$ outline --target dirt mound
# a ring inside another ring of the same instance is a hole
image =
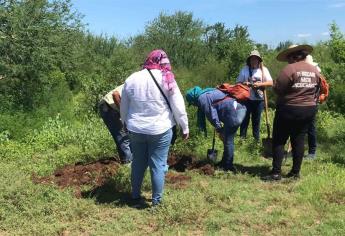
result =
[[[74,187],[76,197],[82,197],[81,186],[86,185],[90,186],[92,189],[96,189],[106,184],[106,181],[110,178],[115,175],[121,163],[112,158],[95,161],[90,163],[78,163],[64,166],[64,167],[56,169],[52,175],[48,176],[40,177],[35,174],[32,175],[32,179],[34,183],[47,184],[54,184],[62,188],[69,187]],[[168,163],[171,169],[173,169],[179,172],[184,172],[187,170],[198,170],[201,174],[210,175],[214,175],[214,167],[205,161],[197,161],[195,157],[184,155],[170,155],[168,159]],[[168,172],[166,176],[166,181],[168,186],[177,189],[185,188],[192,177],[178,173]]]
[[[214,167],[207,161],[205,160],[197,160],[195,156],[182,155],[176,156],[178,155],[171,154],[168,159],[168,164],[170,168],[175,170],[179,172],[184,172],[187,170],[197,170],[201,173],[207,175],[213,175],[215,171]]]
[[[85,164],[79,163],[68,165],[65,166],[56,170],[51,176],[39,177],[33,173],[32,179],[34,183],[51,184],[55,184],[62,188],[73,186],[71,187],[76,187],[76,196],[80,196],[80,186],[85,185],[89,185],[95,187],[103,185],[109,177],[113,176],[116,172],[120,164],[113,159],[104,159]]]

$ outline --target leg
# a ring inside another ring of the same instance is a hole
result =
[[[237,130],[239,126],[229,126],[226,124],[225,123],[225,127],[224,132],[225,130],[223,145],[224,143],[224,149],[222,162],[224,170],[231,170],[235,169],[233,168],[234,148],[234,138]]]
[[[117,147],[118,153],[123,153],[122,157],[120,154],[121,161],[124,163],[132,162],[133,156],[131,149],[130,141],[128,132],[121,128],[120,132],[119,130],[119,134],[117,137]]]
[[[245,106],[247,110],[246,109],[246,114],[240,126],[240,137],[245,138],[246,138],[247,132],[248,127],[250,118],[251,110],[251,108],[250,101],[248,101],[244,103]]]
[[[130,139],[132,146],[133,154],[133,158],[131,172],[131,176],[132,198],[134,199],[139,198],[141,193],[141,188],[145,172],[147,168],[148,164],[148,147],[146,139],[147,139],[147,135],[135,133],[130,133]]]
[[[156,205],[160,203],[162,198],[165,179],[165,175],[168,169],[167,161],[169,149],[171,141],[172,135],[172,130],[170,129],[163,134],[157,135],[152,135],[150,136],[148,152],[149,159],[148,161],[150,169],[151,176],[152,190],[152,205]]]
[[[308,148],[309,146],[308,154],[310,154],[315,155],[316,151],[316,145],[317,147],[316,141],[317,143],[316,136],[316,118],[314,115],[314,117],[309,125],[308,130]]]
[[[284,147],[287,140],[289,136],[289,129],[290,131],[289,123],[292,123],[291,122],[284,120],[276,111],[275,115],[273,127],[273,141],[272,146],[273,150],[273,156],[272,167],[273,165],[272,173],[275,174],[281,174],[281,168],[282,162],[284,155]]]
[[[293,158],[293,164],[292,168],[291,173],[295,174],[299,174],[301,167],[304,154],[304,138],[309,126],[311,121],[307,121],[303,120],[304,121],[296,121],[294,122],[291,137],[292,152]]]
[[[123,128],[123,126],[120,120],[120,114],[105,103],[101,103],[99,108],[100,110],[100,114],[109,131],[111,134],[116,145],[117,150],[120,158],[122,162],[127,162],[132,160],[132,153],[130,149],[130,145],[128,133]]]
[[[264,108],[264,101],[253,101],[252,112],[252,127],[253,137],[258,141],[260,141],[260,127],[261,115]]]

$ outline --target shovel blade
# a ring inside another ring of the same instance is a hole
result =
[[[272,146],[272,138],[264,138],[262,139],[263,151],[263,156],[267,158],[269,158],[273,157]]]
[[[208,149],[207,152],[207,159],[213,161],[211,162],[216,162],[217,158],[218,151],[214,149]]]

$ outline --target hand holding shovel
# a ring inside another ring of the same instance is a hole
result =
[[[211,162],[216,162],[217,158],[217,156],[218,150],[216,150],[214,149],[215,145],[215,138],[216,130],[214,130],[214,132],[212,144],[212,149],[208,149],[207,152],[207,159],[213,161]]]

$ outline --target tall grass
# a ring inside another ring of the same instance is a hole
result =
[[[286,180],[276,183],[261,182],[260,177],[269,171],[272,161],[261,158],[261,145],[257,145],[251,137],[246,141],[235,138],[235,164],[240,171],[238,175],[217,171],[214,176],[205,176],[193,171],[185,172],[193,178],[186,188],[178,189],[166,186],[163,205],[155,210],[148,209],[140,210],[134,209],[123,203],[122,198],[128,198],[129,190],[129,168],[122,167],[116,176],[109,180],[108,186],[109,192],[99,192],[97,196],[86,196],[81,199],[75,199],[72,189],[61,190],[52,185],[36,185],[31,180],[31,174],[46,175],[51,174],[56,167],[81,161],[85,162],[108,156],[115,155],[115,148],[112,140],[100,118],[95,116],[72,122],[58,115],[46,120],[41,128],[37,129],[18,140],[7,138],[3,132],[0,147],[1,164],[0,187],[0,234],[11,235],[40,235],[69,234],[76,235],[85,234],[98,235],[129,234],[169,234],[269,235],[341,235],[345,234],[345,182],[344,157],[341,153],[343,145],[344,129],[339,128],[345,124],[344,117],[333,113],[321,111],[318,116],[319,146],[316,161],[304,161],[302,168],[302,178],[298,181]],[[192,154],[201,159],[205,158],[207,148],[211,146],[211,136],[205,137],[196,130],[193,119],[191,125],[191,139],[187,144],[179,140],[173,151]],[[145,176],[143,195],[150,199],[150,184],[149,175]],[[291,167],[291,158],[283,164],[283,173],[288,172]],[[222,147],[221,142],[217,140],[216,147],[221,153]],[[266,135],[263,123],[261,136]],[[107,197],[107,201],[99,201],[103,197]],[[90,187],[85,186],[85,192]]]

